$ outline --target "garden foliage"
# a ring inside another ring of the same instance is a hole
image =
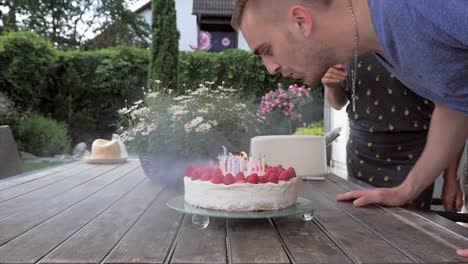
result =
[[[15,104],[24,108],[28,108],[37,111],[48,111],[48,105],[53,100],[54,72],[55,65],[57,58],[57,52],[49,42],[31,32],[19,32],[17,33],[8,33],[0,37],[0,92],[2,92],[11,98]]]
[[[30,110],[66,123],[70,129],[70,135],[74,143],[84,141],[90,144],[97,137],[109,138],[116,128],[117,110],[125,107],[125,101],[134,102],[143,99],[143,92],[147,90],[149,50],[124,46],[96,51],[57,51],[52,45],[31,32],[18,32],[0,36],[0,91],[10,98],[13,104],[24,111]],[[236,95],[244,100],[251,98],[260,98],[281,82],[286,88],[295,81],[278,76],[270,76],[259,58],[246,50],[228,50],[220,53],[209,53],[201,51],[180,53],[178,71],[178,86],[174,88],[173,95],[185,95],[189,93],[188,89],[192,89],[205,81],[213,81],[212,87],[233,87],[237,90]],[[324,107],[316,102],[310,112],[321,119]],[[316,87],[311,90],[311,97],[322,100],[323,96],[322,90]],[[309,122],[307,115],[303,113],[303,120]]]
[[[0,126],[3,125],[7,125],[13,128],[13,130],[16,126],[19,120],[20,116],[12,101],[10,99],[0,92]]]
[[[177,88],[178,82],[179,46],[179,38],[180,34],[177,29],[176,19],[175,0],[152,0],[152,40],[150,54],[148,84],[148,89],[154,90],[158,88],[154,81],[158,80],[161,81],[164,86],[173,89]]]
[[[67,127],[64,123],[58,122],[52,119],[37,115],[33,115],[20,121],[16,133],[15,132],[17,139],[20,143],[19,147],[24,151],[31,153],[38,156],[52,156],[58,154],[70,153],[70,140]]]
[[[277,90],[272,90],[262,96],[257,113],[263,121],[263,128],[264,134],[293,134],[297,127],[299,127],[306,123],[314,122],[322,119],[323,115],[323,100],[320,92],[309,87],[304,86],[300,86],[296,84],[290,85],[287,89],[279,82]]]
[[[121,117],[119,125],[123,137],[133,151],[149,153],[162,153],[175,154],[193,158],[211,157],[221,151],[221,145],[232,151],[249,150],[250,138],[260,133],[258,129],[260,122],[255,113],[255,107],[253,103],[238,97],[236,89],[221,87],[212,87],[213,83],[208,82],[192,89],[188,89],[184,95],[175,95],[172,90],[158,89],[159,92],[148,92],[144,99],[128,105],[118,111]]]

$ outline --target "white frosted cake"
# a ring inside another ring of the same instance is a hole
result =
[[[189,166],[186,170],[184,180],[184,184],[185,192],[184,196],[185,202],[193,206],[211,209],[233,211],[253,211],[276,210],[293,206],[297,202],[298,192],[297,187],[301,179],[296,177],[294,168],[283,169],[281,166],[274,167],[264,166],[264,169],[257,173],[253,172],[239,171],[236,176],[217,167],[199,168],[193,168]],[[244,174],[248,174],[247,178]]]

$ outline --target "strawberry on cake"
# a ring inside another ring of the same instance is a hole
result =
[[[248,158],[244,157],[229,157],[220,159],[220,166],[198,167],[194,167],[188,166],[185,171],[184,184],[185,191],[184,198],[185,202],[193,206],[211,209],[231,211],[253,211],[276,210],[293,206],[296,202],[298,196],[297,191],[298,183],[302,180],[296,174],[294,168],[284,169],[281,165],[273,167],[267,165],[259,159]]]

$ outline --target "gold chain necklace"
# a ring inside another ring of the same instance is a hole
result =
[[[352,0],[348,0],[350,9],[353,22],[354,30],[355,43],[354,58],[353,68],[351,69],[352,85],[352,92],[351,97],[353,106],[352,107],[354,112],[356,111],[355,107],[356,103],[356,89],[357,69],[357,63],[359,44],[359,36],[356,17],[354,13],[353,4],[352,5]]]

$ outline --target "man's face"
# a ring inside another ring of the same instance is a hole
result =
[[[273,75],[279,73],[286,77],[291,77],[295,79],[303,79],[310,85],[316,84],[324,74],[329,67],[333,65],[332,60],[328,59],[330,53],[326,46],[322,45],[320,41],[304,36],[298,25],[295,24],[293,19],[288,19],[281,23],[268,21],[246,10],[240,28],[249,46],[254,53],[261,57],[269,73]]]

